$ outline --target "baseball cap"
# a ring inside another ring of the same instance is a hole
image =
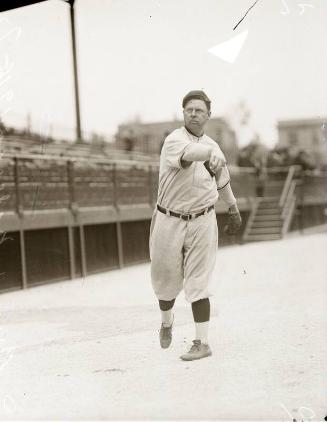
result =
[[[194,90],[192,91],[191,91],[187,94],[184,96],[182,104],[182,105],[184,109],[186,105],[190,100],[195,99],[203,100],[205,103],[207,107],[208,111],[210,111],[211,107],[211,102],[207,95],[201,90]]]

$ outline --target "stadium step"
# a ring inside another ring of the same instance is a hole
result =
[[[258,208],[257,211],[256,215],[261,215],[259,216],[268,215],[280,215],[280,209],[278,208],[271,208],[265,209]]]
[[[260,203],[273,202],[274,202],[278,203],[279,201],[279,197],[277,196],[266,196],[261,198],[260,199]]]
[[[283,237],[279,234],[255,234],[251,235],[247,235],[245,241],[248,242],[265,241],[274,240],[278,240],[282,238]]]
[[[248,236],[257,235],[263,235],[280,234],[281,232],[281,227],[253,227],[252,225],[250,233],[249,232]]]
[[[282,220],[278,219],[272,221],[270,220],[260,220],[258,221],[255,219],[252,224],[252,228],[265,228],[263,227],[269,228],[278,227],[282,227]]]
[[[256,206],[252,210],[243,235],[243,241],[246,242],[282,239],[283,235],[288,229],[290,221],[294,208],[294,183],[292,179],[294,175],[294,167],[290,167],[287,174],[276,173],[276,180],[266,183],[264,192],[265,196],[257,199]],[[285,208],[285,203],[292,204],[291,207]],[[293,184],[293,189],[291,189],[291,181]],[[284,212],[286,208],[286,214]]]
[[[278,214],[269,215],[265,214],[266,215],[256,215],[254,221],[259,222],[259,221],[266,222],[280,221],[280,215]]]
[[[248,229],[247,234],[244,235],[243,240],[246,242],[258,241],[273,240],[279,240],[282,236],[282,230],[283,222],[281,216],[281,210],[279,206],[279,197],[265,197],[260,199],[256,213],[249,228]]]
[[[279,209],[279,205],[278,201],[264,201],[266,202],[261,202],[258,207],[258,209],[271,209],[271,208],[275,209]]]
[[[284,185],[284,181],[271,181],[265,185],[265,196],[268,197],[280,195],[282,191]]]

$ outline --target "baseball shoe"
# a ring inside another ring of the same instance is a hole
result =
[[[182,360],[186,361],[190,361],[200,359],[211,356],[212,352],[208,344],[201,344],[201,340],[193,340],[193,344],[188,352],[180,357]]]
[[[169,347],[171,343],[172,339],[172,330],[174,318],[174,316],[173,315],[173,320],[170,326],[166,327],[162,323],[159,334],[161,348],[163,348],[165,349]]]

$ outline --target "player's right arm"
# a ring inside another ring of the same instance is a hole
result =
[[[209,165],[214,173],[218,168],[223,166],[226,162],[224,157],[217,148],[201,144],[195,144],[190,144],[183,154],[181,161],[182,165],[186,166],[195,161],[209,161]]]
[[[205,161],[209,160],[211,153],[211,148],[205,145],[199,144],[194,143],[194,144],[190,143],[187,148],[183,154],[182,158],[182,162],[186,161],[190,162],[197,161]]]
[[[225,157],[218,147],[214,145],[208,145],[192,142],[178,129],[177,129],[168,136],[165,141],[162,150],[162,155],[165,162],[169,167],[178,168],[185,168],[192,164],[192,162],[197,161],[203,162],[208,161],[210,166],[214,172],[225,163]]]

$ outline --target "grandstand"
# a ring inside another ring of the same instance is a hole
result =
[[[83,133],[83,142],[76,142],[71,139],[71,130],[65,127],[64,136],[55,136],[37,132],[25,127],[21,129],[6,125],[0,122],[0,132],[2,136],[0,143],[1,152],[4,154],[24,155],[28,154],[37,155],[41,154],[58,157],[81,158],[91,157],[96,158],[104,158],[120,160],[127,160],[158,161],[158,155],[134,151],[127,151],[123,149],[117,149],[117,145],[110,138],[93,133]],[[55,127],[56,130],[60,130],[60,127]]]
[[[98,158],[94,156],[60,156],[48,153],[24,154],[21,150],[20,154],[4,153],[0,162],[0,220],[2,235],[0,242],[0,253],[1,269],[0,290],[16,289],[90,274],[149,260],[148,241],[151,216],[155,206],[158,182],[158,163],[150,160],[119,160],[102,156]],[[260,198],[256,197],[256,174],[253,168],[231,167],[231,181],[244,222],[240,236],[228,239],[222,230],[218,231],[220,245],[243,242],[244,232],[249,240],[264,240],[271,235],[270,220],[281,219],[278,227],[284,227],[287,221],[287,230],[327,223],[326,174],[307,172],[296,179],[289,168],[269,169],[265,190],[266,200],[273,200],[275,209],[270,208],[270,203],[266,204],[264,210],[260,210]],[[219,228],[224,227],[228,214],[225,204],[218,200],[216,211]],[[263,216],[259,216],[259,228],[254,215],[258,209]],[[283,234],[279,232],[275,239]],[[252,225],[249,230],[249,221]]]
[[[32,140],[27,137],[19,138],[16,136],[5,136],[1,142],[1,149],[4,154],[24,155],[28,154],[37,155],[41,154],[49,156],[76,158],[85,158],[89,157],[98,158],[105,158],[119,160],[129,160],[158,161],[158,155],[132,151],[127,151],[116,149],[114,144],[110,143],[105,143],[100,145],[89,143],[73,143],[69,141],[53,141],[49,142]]]
[[[159,155],[135,151],[117,150],[115,142],[108,142],[105,137],[93,134],[83,136],[83,142],[74,142],[68,139],[33,132],[30,128],[18,129],[1,124],[0,197],[0,224],[2,235],[0,239],[0,253],[1,269],[0,290],[5,291],[82,276],[149,260],[148,242],[151,216],[156,202],[158,182]],[[327,202],[326,187],[327,174],[320,172],[300,172],[291,167],[268,168],[262,198],[257,197],[257,174],[255,168],[229,166],[233,190],[237,198],[243,221],[242,229],[239,235],[233,238],[226,237],[223,230],[219,231],[219,245],[279,238],[288,231],[326,223],[327,219],[326,206]],[[216,212],[219,227],[223,228],[228,216],[228,210],[223,202],[217,201]]]

